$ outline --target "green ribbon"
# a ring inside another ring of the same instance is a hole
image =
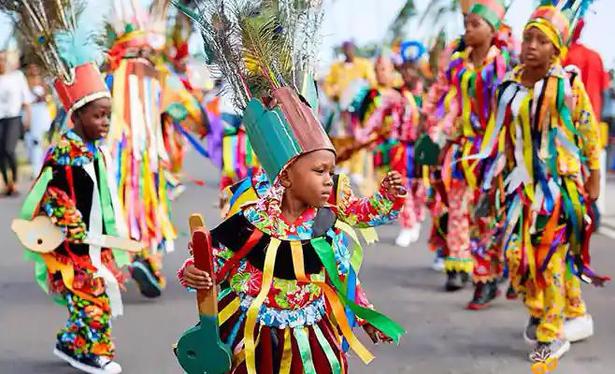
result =
[[[109,188],[106,167],[102,156],[97,152],[96,160],[98,164],[99,178],[100,178],[99,189],[102,217],[106,234],[117,237],[117,230],[111,195]],[[127,252],[119,250],[112,249],[115,261],[118,267],[122,267],[130,264],[130,258]]]
[[[246,167],[252,167],[254,162],[253,158],[254,158],[252,146],[251,147],[250,141],[246,135],[245,140],[246,163]]]
[[[19,214],[20,219],[28,220],[32,219],[37,208],[40,203],[49,183],[53,178],[53,172],[51,167],[47,165],[43,170],[41,174],[35,183],[26,197],[23,204]]]
[[[50,181],[53,179],[53,172],[51,167],[47,166],[43,170],[28,194],[25,199],[19,214],[19,219],[32,220],[37,209],[41,201]],[[47,267],[41,254],[29,250],[24,248],[24,259],[34,262],[34,269],[35,279],[38,285],[48,294],[49,290],[47,282]]]
[[[564,101],[565,97],[565,92],[564,79],[559,77],[558,82],[557,99],[556,104],[557,108],[561,114],[561,117],[566,127],[569,131],[575,135],[579,135],[579,133],[572,121],[572,118],[570,110]]]
[[[337,374],[341,373],[341,366],[339,361],[335,353],[327,340],[317,324],[315,324],[312,326],[318,341],[324,352],[328,360],[333,374]]]
[[[360,306],[348,299],[343,283],[340,279],[337,271],[337,267],[334,254],[330,245],[323,237],[310,240],[312,245],[324,266],[330,280],[336,290],[337,294],[345,305],[351,309],[355,315],[373,326],[392,339],[398,345],[400,337],[406,332],[401,325],[382,314],[374,310]]]
[[[309,340],[306,332],[303,327],[297,327],[293,329],[293,333],[296,339],[300,354],[303,365],[304,373],[307,374],[316,374],[315,368],[313,364]]]

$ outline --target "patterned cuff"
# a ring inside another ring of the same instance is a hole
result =
[[[402,195],[395,195],[389,192],[385,187],[381,185],[379,189],[379,193],[382,197],[384,199],[389,201],[393,203],[391,210],[399,210],[404,206],[406,198],[408,197],[408,191],[406,188],[406,192]]]

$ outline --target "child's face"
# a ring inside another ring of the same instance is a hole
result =
[[[332,190],[333,182],[332,177],[334,173],[335,163],[335,156],[333,152],[326,150],[319,150],[301,156],[281,175],[282,183],[293,197],[297,199],[311,207],[321,208],[325,205],[333,192]]]
[[[479,46],[492,41],[495,35],[495,32],[491,25],[485,21],[482,17],[476,14],[472,13],[467,15],[464,19],[465,32],[464,39],[465,43],[470,46],[473,47]]]
[[[111,100],[108,98],[100,98],[90,103],[75,113],[73,117],[76,126],[80,126],[80,127],[85,138],[84,140],[93,141],[104,138],[108,133],[110,125],[111,109]]]
[[[418,82],[420,78],[419,72],[416,64],[410,63],[408,62],[403,64],[400,70],[403,79],[405,84],[411,88],[414,88]]]
[[[536,27],[530,27],[524,31],[521,52],[521,59],[526,66],[531,69],[540,69],[549,66],[558,52],[557,50],[548,37]]]

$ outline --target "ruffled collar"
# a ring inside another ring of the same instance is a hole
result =
[[[456,53],[457,59],[463,61],[464,66],[471,68],[475,70],[479,70],[488,65],[492,63],[496,58],[502,54],[502,51],[496,45],[492,45],[489,49],[485,58],[480,66],[475,67],[470,58],[471,53],[473,49],[468,46],[464,49]],[[455,60],[455,58],[452,59]]]
[[[313,227],[314,219],[318,211],[318,209],[312,207],[305,210],[294,222],[290,222],[282,213],[275,215],[269,215],[266,210],[259,209],[257,205],[253,205],[243,209],[243,214],[251,224],[264,233],[283,240],[308,240],[313,238]]]
[[[96,145],[93,143],[88,146],[77,133],[71,129],[65,132],[54,146],[50,148],[46,157],[46,161],[53,164],[64,166],[83,166],[93,161],[95,157]]]

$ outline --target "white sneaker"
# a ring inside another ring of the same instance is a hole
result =
[[[113,361],[107,357],[99,356],[91,358],[80,358],[75,357],[67,351],[63,350],[61,346],[56,346],[53,351],[53,354],[66,362],[75,368],[83,372],[93,374],[119,374],[122,372],[122,368],[117,362]]]
[[[564,334],[566,339],[572,343],[584,340],[590,337],[594,334],[594,329],[592,316],[590,314],[586,314],[586,315],[579,317],[567,320],[564,323]]]
[[[420,232],[420,226],[416,224],[413,228],[405,228],[401,229],[399,234],[396,240],[396,245],[400,247],[407,247],[418,240]]]
[[[549,343],[538,343],[531,353],[529,354],[529,358],[531,362],[546,362],[550,358],[554,358],[559,359],[566,353],[570,350],[571,345],[569,341],[565,340],[559,340],[559,339]]]
[[[431,266],[431,269],[435,271],[440,273],[444,271],[445,267],[445,263],[444,258],[436,256]]]

